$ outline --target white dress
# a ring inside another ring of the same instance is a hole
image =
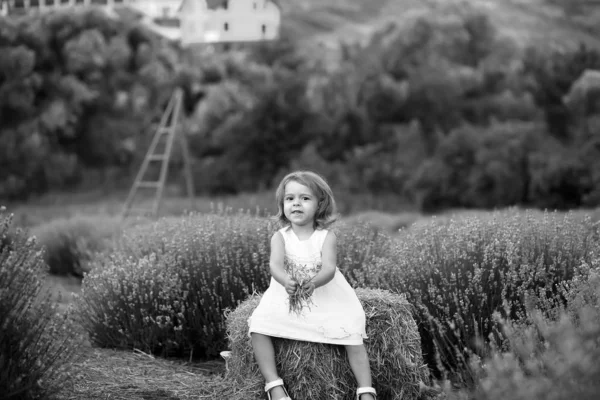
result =
[[[366,318],[362,306],[353,289],[336,266],[334,278],[325,285],[316,289],[311,297],[311,304],[299,314],[289,311],[289,297],[284,287],[271,277],[270,285],[263,295],[260,302],[248,320],[249,326],[249,334],[253,332],[270,336],[305,341],[344,345],[358,345],[363,343],[363,339],[367,337],[365,327]],[[289,226],[280,230],[285,244],[285,258],[284,267],[289,274],[290,268],[296,269],[296,275],[311,277],[317,274],[321,267],[321,251],[328,230],[316,229],[309,239],[300,240]]]

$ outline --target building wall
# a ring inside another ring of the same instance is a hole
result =
[[[129,6],[147,15],[152,18],[176,18],[178,15],[178,10],[181,6],[182,0],[129,0]]]
[[[223,6],[215,9],[208,9],[204,3],[197,0],[186,0],[182,7],[181,17],[182,41],[184,45],[196,43],[230,42],[272,40],[278,38],[281,17],[279,8],[270,1],[262,0],[231,0],[224,2]]]
[[[9,8],[4,4],[0,11],[6,13],[8,8],[11,12],[41,12],[63,8],[83,6],[96,6],[110,10],[114,7],[126,6],[138,11],[145,16],[144,22],[158,33],[173,40],[181,40],[182,44],[256,41],[277,39],[279,32],[281,16],[279,7],[270,1],[266,0],[223,0],[220,6],[214,9],[208,8],[205,0],[8,0]],[[0,5],[5,0],[0,0]]]

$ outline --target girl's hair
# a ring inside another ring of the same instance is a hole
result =
[[[319,228],[323,229],[329,227],[337,218],[336,212],[337,210],[332,190],[325,180],[319,175],[311,171],[305,171],[301,170],[290,173],[282,179],[276,191],[276,199],[278,212],[275,218],[279,223],[285,226],[290,224],[284,213],[283,206],[285,191],[285,187],[290,181],[295,181],[310,188],[313,194],[317,197],[318,205],[315,215],[314,228]]]

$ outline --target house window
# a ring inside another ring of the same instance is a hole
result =
[[[84,0],[75,0],[75,4],[83,4],[84,2]]]
[[[226,11],[229,7],[229,2],[228,0],[224,0],[222,6],[223,4],[223,7]]]
[[[229,30],[229,25],[226,21],[224,24],[224,30],[227,31]]]
[[[45,0],[44,4],[47,6],[51,6],[54,5],[54,0]]]
[[[257,3],[255,2],[253,2],[253,9],[256,10],[257,8]]]
[[[69,0],[60,0],[60,3],[64,5],[67,4],[69,4]]]
[[[39,7],[39,4],[40,6],[39,0],[30,0],[30,7]]]
[[[262,24],[261,29],[263,35],[267,34],[266,33],[266,25],[264,24]]]
[[[20,9],[25,8],[25,5],[24,0],[15,0],[13,4],[13,6],[16,10],[17,8]]]

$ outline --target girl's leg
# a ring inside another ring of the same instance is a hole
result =
[[[357,381],[358,387],[371,387],[372,385],[370,366],[367,352],[364,345],[346,345],[345,347],[347,352],[349,363]],[[370,394],[363,394],[359,400],[374,400],[374,397]]]
[[[254,354],[256,360],[262,375],[267,383],[275,380],[279,378],[276,367],[274,348],[270,337],[262,334],[255,333],[251,333],[251,337]],[[283,387],[279,386],[270,390],[272,400],[277,400],[286,397]]]

